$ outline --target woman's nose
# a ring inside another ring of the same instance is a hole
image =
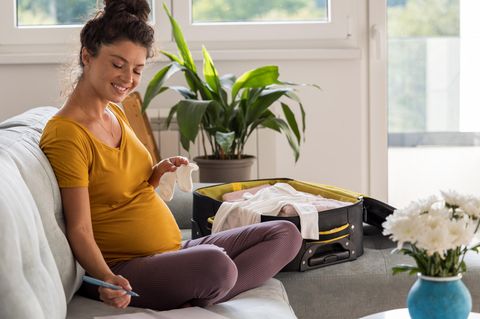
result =
[[[122,76],[122,80],[126,82],[127,83],[132,83],[133,81],[133,71],[131,70],[127,69],[123,72]]]

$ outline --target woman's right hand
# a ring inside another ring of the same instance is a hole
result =
[[[103,287],[99,287],[100,299],[105,303],[111,306],[124,309],[128,306],[131,300],[131,296],[127,294],[124,290],[115,290]],[[127,290],[132,290],[132,289],[127,279],[126,279],[120,275],[114,275],[113,274],[102,279],[107,282],[121,287]]]

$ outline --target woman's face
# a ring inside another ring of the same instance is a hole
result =
[[[95,95],[104,102],[110,101],[117,103],[121,102],[126,96],[136,88],[140,81],[142,72],[146,61],[147,53],[147,49],[133,42],[126,40],[122,40],[109,45],[102,45],[97,56],[93,57],[84,47],[82,51],[82,58],[84,65],[84,78],[90,85],[93,90]]]

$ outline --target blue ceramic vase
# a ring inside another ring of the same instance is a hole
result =
[[[462,274],[452,277],[429,277],[418,274],[418,278],[410,290],[407,299],[407,304],[409,313],[412,319],[467,319],[472,307],[472,299],[469,291],[462,281]]]

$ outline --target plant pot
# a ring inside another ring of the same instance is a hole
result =
[[[238,181],[242,181],[251,179],[251,168],[254,162],[255,158],[254,156],[246,155],[241,159],[222,160],[214,159],[210,159],[203,156],[196,157],[192,160],[199,166],[199,182],[209,182],[226,183]]]
[[[472,299],[469,291],[463,283],[461,274],[453,277],[428,277],[418,273],[418,278],[410,290],[407,299],[407,304],[410,315],[412,319],[429,319],[433,318],[440,319],[467,319],[472,307]]]

